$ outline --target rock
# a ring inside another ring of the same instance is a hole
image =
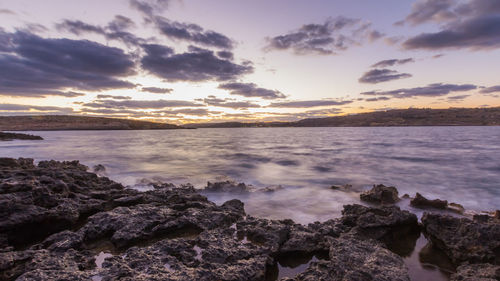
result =
[[[432,200],[427,199],[417,192],[416,195],[410,202],[411,206],[417,207],[420,208],[425,207],[429,207],[439,209],[446,209],[449,203],[445,200],[436,199]]]
[[[403,261],[400,257],[372,241],[366,241],[360,240],[350,237],[344,237],[331,240],[329,255],[329,261],[323,261],[313,262],[305,272],[299,274],[293,278],[281,279],[284,280],[330,280],[334,281],[355,280],[361,280],[384,281],[388,280],[401,281],[410,281],[408,271]]]
[[[0,141],[20,140],[43,140],[43,138],[42,137],[28,134],[16,133],[12,133],[0,132]]]
[[[456,266],[464,262],[477,263],[487,263],[500,264],[500,224],[492,220],[486,221],[474,221],[467,218],[458,218],[446,215],[428,213],[424,213],[422,220],[425,231],[434,245],[444,251]]]
[[[494,217],[495,219],[500,221],[500,210],[496,210],[494,214]]]
[[[348,184],[344,184],[346,185],[332,185],[330,188],[334,190],[347,191],[352,191],[352,185]]]
[[[488,264],[467,264],[458,267],[457,272],[450,277],[450,281],[496,281],[500,280],[500,266],[496,265]]]
[[[463,214],[465,212],[465,208],[460,204],[456,203],[449,203],[447,206],[447,210],[449,210],[456,213],[461,214]]]
[[[403,256],[410,254],[414,249],[416,241],[420,234],[420,229],[417,217],[413,214],[407,211],[402,211],[398,206],[385,206],[378,208],[371,208],[355,204],[353,205],[345,205],[342,214],[342,223],[346,226],[351,228],[350,233],[357,236],[361,239],[375,239],[381,241],[391,250]]]
[[[237,183],[233,181],[226,181],[222,182],[216,182],[214,183],[208,182],[206,187],[205,187],[204,191],[209,192],[215,192],[234,193],[246,193],[252,191],[253,191],[253,187],[247,185],[243,183]]]
[[[360,195],[360,199],[367,202],[381,204],[392,204],[399,201],[398,192],[395,187],[390,187],[380,184],[378,185],[374,185],[372,189],[364,192]]]

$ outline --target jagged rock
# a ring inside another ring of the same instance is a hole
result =
[[[486,264],[467,264],[458,267],[457,272],[450,277],[450,281],[496,281],[500,280],[500,266],[496,265]]]
[[[457,265],[464,262],[479,263],[487,263],[500,264],[500,223],[490,220],[486,222],[473,221],[467,218],[457,218],[452,216],[429,213],[424,213],[422,220],[425,231],[429,236],[434,245],[444,251],[451,260]]]
[[[378,185],[374,185],[372,189],[364,192],[360,195],[360,199],[364,201],[372,203],[385,204],[391,204],[396,203],[399,199],[398,195],[398,191],[395,187],[389,186],[390,187],[380,184]]]
[[[403,261],[400,257],[379,245],[373,241],[365,241],[349,237],[343,237],[330,240],[329,261],[323,261],[313,262],[305,272],[301,273],[294,278],[281,279],[284,280],[299,280],[303,281],[324,280],[340,281],[349,280],[363,280],[384,281],[388,280],[401,281],[410,281],[408,271]]]
[[[237,183],[233,181],[226,181],[222,182],[216,182],[214,183],[208,182],[207,185],[204,190],[207,192],[215,192],[234,193],[246,193],[254,190],[253,189],[253,188],[243,183]]]
[[[446,209],[448,205],[448,201],[438,199],[430,200],[426,198],[419,193],[416,193],[416,196],[409,202],[412,206],[420,208],[425,207],[430,207],[438,209]]]
[[[465,212],[465,208],[460,204],[456,203],[449,203],[447,206],[447,210],[449,210],[456,213],[461,214],[463,214]]]
[[[16,140],[43,140],[43,138],[39,136],[27,134],[17,133],[12,133],[0,132],[0,141],[5,141]]]

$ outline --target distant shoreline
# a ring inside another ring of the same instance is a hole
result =
[[[462,108],[440,109],[409,109],[381,111],[340,116],[304,119],[292,122],[248,122],[194,123],[178,125],[137,120],[97,117],[57,115],[33,116],[0,116],[0,130],[7,131],[30,131],[103,130],[149,130],[215,128],[248,128],[277,127],[407,127],[456,126],[500,126],[500,107],[493,108]]]

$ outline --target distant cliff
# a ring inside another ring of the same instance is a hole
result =
[[[9,131],[65,130],[143,130],[166,129],[182,129],[182,127],[175,125],[163,123],[158,123],[143,121],[124,119],[77,116],[69,116],[51,115],[49,116],[6,116],[0,117],[0,130]]]
[[[462,108],[440,109],[408,109],[381,111],[374,112],[331,117],[306,119],[294,122],[274,122],[242,123],[237,122],[186,124],[185,127],[194,128],[214,128],[237,127],[364,127],[387,126],[496,126],[500,125],[500,106],[493,108]]]

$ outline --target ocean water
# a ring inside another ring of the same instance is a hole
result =
[[[208,181],[232,180],[252,185],[257,189],[280,185],[281,189],[274,192],[255,192],[249,195],[227,194],[207,194],[208,198],[218,203],[235,198],[244,200],[247,213],[257,216],[276,219],[290,218],[299,223],[307,223],[339,217],[344,204],[359,203],[359,192],[379,183],[398,187],[401,195],[407,193],[413,196],[417,192],[429,198],[439,198],[462,204],[466,209],[475,211],[500,209],[500,127],[384,127],[380,128],[241,128],[141,131],[56,131],[28,132],[43,136],[44,141],[20,141],[0,142],[0,157],[28,157],[37,160],[78,160],[91,167],[99,163],[106,167],[105,175],[114,180],[138,189],[148,189],[150,182],[192,183],[196,188],[203,188]],[[420,239],[415,250],[406,260],[412,274],[412,280],[446,280],[446,274],[419,261],[418,254],[425,241]],[[330,189],[330,185],[340,185],[351,184],[353,192],[343,192]],[[420,215],[423,211],[409,207],[406,200],[399,205]]]

